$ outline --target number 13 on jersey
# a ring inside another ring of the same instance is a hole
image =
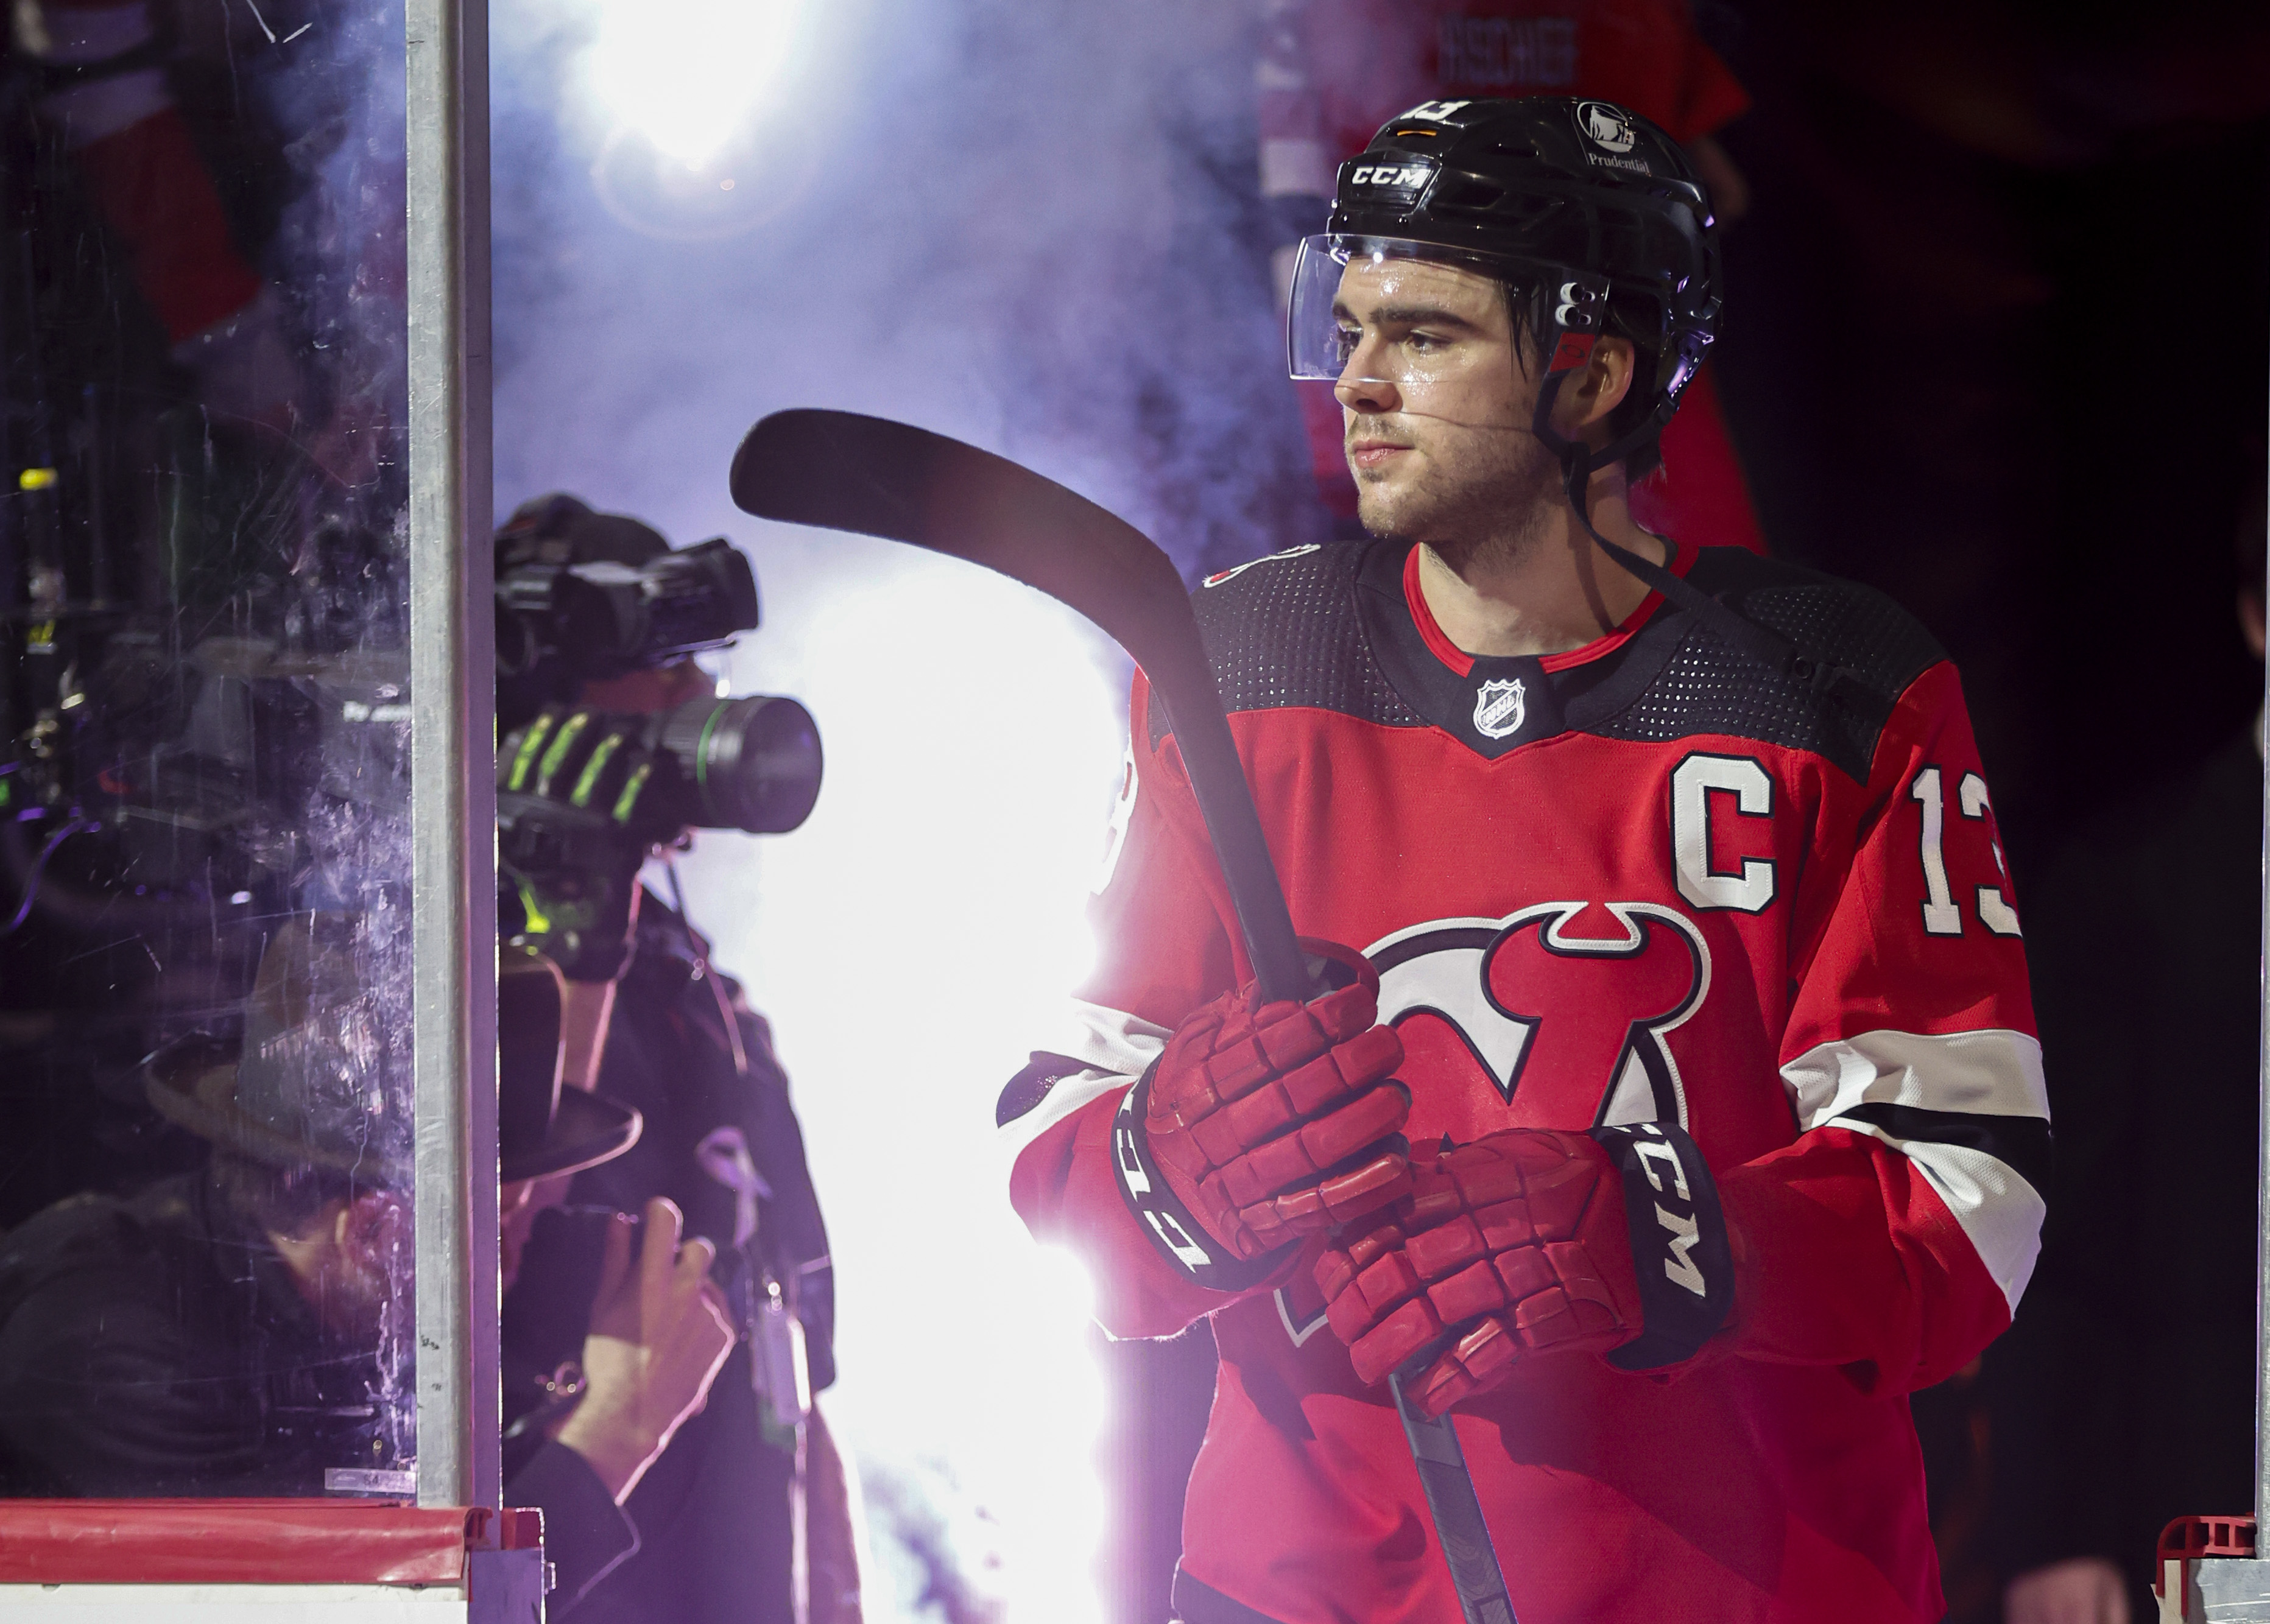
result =
[[[1941,768],[1934,765],[1918,771],[1909,794],[1921,806],[1920,855],[1926,891],[1921,908],[1925,933],[1938,937],[1960,937],[1964,930],[1962,908],[1953,894],[1945,848],[1947,812]],[[1980,923],[1993,935],[2013,937],[2021,935],[2018,916],[2006,897],[2007,870],[2000,847],[1990,835],[1988,842],[1999,885],[1977,885],[1973,893],[1975,909]],[[1966,772],[1958,782],[1956,799],[1958,814],[1965,819],[1984,821],[1991,810],[1986,784],[1977,772]]]

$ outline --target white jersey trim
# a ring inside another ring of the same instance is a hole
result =
[[[2030,1183],[1998,1158],[1968,1146],[1903,1138],[1877,1125],[1848,1118],[1830,1124],[1875,1137],[1898,1150],[1923,1172],[1958,1221],[2014,1316],[2038,1259],[2046,1204]]]
[[[2007,1027],[1985,1027],[1978,1032],[1864,1032],[1810,1048],[1781,1069],[1789,1087],[1789,1106],[1798,1113],[1798,1131],[1809,1131],[1858,1105],[1918,1105],[1929,1111],[1973,1111],[1980,1116],[2049,1116],[2050,1093],[2041,1079],[2041,1041]]]
[[[1124,1012],[1076,998],[1070,1000],[1070,1020],[1059,1028],[1056,1041],[1044,1050],[1083,1064],[1084,1068],[1057,1081],[1033,1109],[1001,1125],[1000,1147],[1013,1159],[1048,1130],[1093,1101],[1133,1084],[1163,1049],[1170,1030]]]
[[[1924,1034],[1889,1030],[1876,1030],[1818,1045],[1780,1068],[1801,1132],[1816,1128],[1858,1103],[1881,1103],[1986,1115],[2049,1117],[2039,1041],[2009,1028],[1987,1028],[1948,1034]]]
[[[1933,1035],[1880,1029],[1819,1045],[1781,1068],[1801,1132],[1832,1125],[1873,1137],[1902,1153],[1922,1172],[1954,1215],[2014,1314],[2038,1258],[2046,1205],[2040,1192],[2014,1166],[1976,1145],[1920,1136],[1856,1113],[1864,1108],[1888,1106],[1987,1119],[2029,1118],[2045,1123],[2050,1114],[2037,1039],[2011,1028]]]

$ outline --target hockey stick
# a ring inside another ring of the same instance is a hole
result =
[[[1008,460],[909,425],[838,412],[797,409],[768,416],[751,429],[733,459],[731,492],[738,506],[761,517],[894,539],[986,566],[1064,602],[1107,632],[1135,658],[1166,705],[1265,997],[1301,1002],[1315,995],[1179,574],[1155,545],[1109,511]]]
[[[1015,463],[928,431],[889,420],[831,411],[794,410],[767,416],[752,428],[733,458],[730,485],[736,505],[760,517],[894,539],[978,563],[1048,594],[1095,623],[1131,654],[1164,703],[1235,910],[1258,986],[1267,999],[1304,1001],[1319,991],[1294,931],[1183,581],[1168,559],[1150,539],[1109,511]],[[1471,1476],[1448,1416],[1426,1420],[1406,1402],[1401,1372],[1390,1383],[1467,1624],[1514,1624],[1514,1616]]]

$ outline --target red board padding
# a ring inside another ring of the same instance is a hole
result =
[[[305,1500],[146,1500],[0,1501],[0,1583],[328,1583],[452,1584],[462,1583],[468,1548],[527,1548],[541,1545],[539,1512],[456,1508],[422,1509],[402,1502]]]

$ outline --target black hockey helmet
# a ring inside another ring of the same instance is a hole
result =
[[[1631,397],[1617,413],[1615,443],[1589,460],[1596,466],[1651,444],[1666,423],[1716,332],[1720,308],[1718,251],[1706,193],[1680,148],[1663,130],[1625,108],[1600,100],[1544,97],[1428,101],[1382,126],[1365,152],[1341,166],[1326,234],[1304,242],[1289,338],[1294,377],[1339,376],[1330,308],[1339,270],[1353,255],[1384,251],[1450,259],[1495,275],[1533,302],[1532,325],[1560,374],[1588,357],[1591,339],[1606,331],[1631,340],[1643,363]],[[1540,426],[1557,383],[1540,396]]]

